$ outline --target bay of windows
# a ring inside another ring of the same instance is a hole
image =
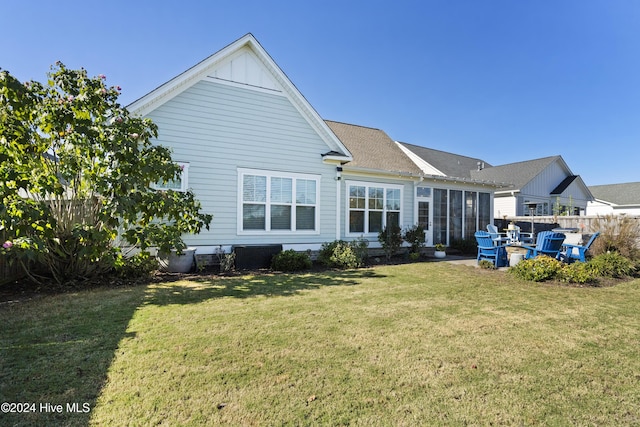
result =
[[[240,175],[240,196],[242,217],[240,221],[241,225],[240,231],[249,232],[271,231],[276,232],[298,231],[309,232],[317,232],[317,196],[319,184],[318,177],[309,175],[280,173],[251,170],[241,170]]]
[[[347,187],[348,195],[348,233],[378,233],[385,227],[392,225],[400,226],[401,206],[401,201],[402,191],[400,186],[387,185],[367,183],[348,183]]]

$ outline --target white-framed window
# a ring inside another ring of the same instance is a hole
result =
[[[302,233],[315,234],[319,233],[319,200],[320,177],[316,175],[247,169],[238,169],[238,198],[239,202],[238,217],[238,232],[242,234],[279,233]]]
[[[401,227],[403,187],[399,185],[348,181],[347,186],[347,234],[370,234],[377,233],[387,226],[393,224]]]
[[[175,162],[181,169],[180,175],[177,179],[166,182],[157,182],[152,186],[157,190],[171,190],[185,192],[188,188],[188,177],[189,163],[185,162]]]

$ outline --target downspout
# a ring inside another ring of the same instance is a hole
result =
[[[336,183],[336,222],[335,220],[336,228],[336,232],[335,230],[336,235],[335,240],[340,240],[341,236],[341,196],[340,192],[341,188],[341,180],[342,166],[338,166],[336,169],[336,175],[335,179]]]

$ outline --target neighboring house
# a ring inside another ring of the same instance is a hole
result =
[[[261,245],[278,244],[298,250],[317,249],[324,243],[340,239],[367,238],[375,248],[378,232],[386,225],[395,224],[403,228],[422,222],[427,229],[427,244],[472,237],[476,229],[484,229],[492,220],[493,191],[501,185],[469,178],[451,177],[424,171],[406,155],[404,150],[381,130],[323,120],[252,35],[248,34],[128,106],[132,113],[151,118],[159,127],[157,142],[172,149],[174,160],[184,168],[181,180],[170,185],[180,192],[191,188],[202,204],[203,211],[215,215],[210,229],[184,239],[188,245],[198,247],[200,253],[211,253],[221,246],[226,250],[235,245]]]
[[[547,215],[567,213],[584,216],[588,201],[594,199],[581,178],[573,174],[560,155],[498,166],[493,166],[483,160],[404,143],[399,144],[425,172],[479,182],[491,183],[497,187],[494,197],[493,218],[530,215],[529,207],[535,210],[534,215]]]
[[[475,170],[471,172],[471,178],[492,181],[510,182],[514,187],[496,191],[494,205],[494,218],[500,218],[507,216],[517,216],[530,215],[532,208],[535,216],[544,215],[564,214],[575,215],[585,215],[588,201],[593,200],[593,196],[580,176],[573,173],[560,155]]]
[[[623,214],[640,216],[640,182],[627,183],[593,186],[589,186],[589,189],[594,196],[595,200],[589,202],[587,208],[587,215],[613,215]]]

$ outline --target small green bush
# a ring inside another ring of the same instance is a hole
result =
[[[521,261],[516,265],[509,268],[508,272],[522,279],[526,280],[539,282],[554,279],[559,274],[563,267],[563,264],[559,261],[548,256],[537,256],[539,257]]]
[[[345,269],[356,268],[363,266],[366,258],[368,242],[362,238],[353,242],[349,242],[338,240],[328,243],[324,243],[321,248],[318,260],[327,267]]]
[[[593,257],[588,263],[593,272],[596,276],[618,278],[635,275],[636,270],[634,262],[617,252],[607,252]]]
[[[116,274],[120,277],[130,279],[137,279],[149,277],[159,268],[159,264],[157,258],[150,255],[149,252],[143,251],[129,257],[119,255],[116,260],[114,266]]]
[[[378,240],[380,243],[385,254],[387,259],[389,259],[397,253],[402,244],[403,240],[402,236],[402,232],[399,226],[393,224],[383,228],[378,235]]]
[[[588,263],[579,262],[575,262],[571,264],[563,266],[563,267],[559,274],[558,279],[564,282],[581,284],[590,283],[597,283],[597,276],[594,271]]]
[[[495,264],[490,261],[485,259],[479,261],[478,264],[479,267],[485,269],[496,269]]]
[[[294,271],[301,271],[310,269],[312,266],[312,262],[309,255],[304,252],[297,252],[292,249],[282,251],[274,256],[272,260],[271,267],[273,270],[289,272]]]
[[[421,225],[417,224],[413,226],[406,229],[402,232],[402,237],[406,242],[410,244],[410,254],[419,254],[421,249],[425,244],[425,228]]]

